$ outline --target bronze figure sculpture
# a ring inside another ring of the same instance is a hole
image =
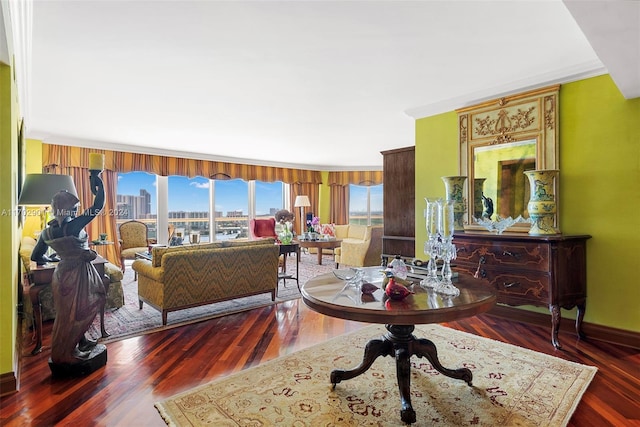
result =
[[[54,374],[69,375],[84,375],[106,364],[106,347],[86,338],[85,334],[97,314],[104,306],[106,298],[104,280],[91,262],[98,256],[88,246],[88,238],[84,227],[96,217],[103,208],[105,199],[103,182],[99,175],[100,171],[90,170],[91,191],[95,196],[93,205],[78,216],[79,199],[69,192],[61,191],[55,194],[52,201],[54,219],[48,223],[48,227],[41,233],[31,256],[32,260],[40,265],[53,260],[45,255],[49,246],[56,251],[59,261],[55,269],[52,281],[52,287],[56,312],[52,335],[50,367]]]

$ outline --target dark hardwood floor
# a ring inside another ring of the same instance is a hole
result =
[[[106,366],[86,377],[73,379],[53,379],[48,366],[49,350],[35,356],[22,356],[19,392],[0,399],[0,426],[38,426],[61,425],[86,426],[165,426],[153,405],[155,402],[228,374],[310,346],[336,336],[367,326],[361,323],[340,320],[315,313],[298,300],[169,330],[107,344],[109,361]],[[565,349],[558,351],[550,344],[550,328],[516,322],[485,314],[472,318],[443,325],[538,351],[576,362],[596,366],[599,370],[578,406],[568,426],[627,426],[640,425],[640,350],[589,340],[579,341],[571,333],[561,332],[560,337]],[[22,354],[28,354],[32,346],[30,332],[23,340]],[[44,330],[45,346],[50,345],[51,322],[46,322]]]

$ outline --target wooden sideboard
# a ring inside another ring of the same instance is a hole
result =
[[[522,233],[506,233],[501,235],[474,233],[456,233],[454,237],[457,253],[456,265],[455,269],[486,281],[498,293],[498,303],[514,306],[527,305],[548,307],[552,317],[552,342],[555,348],[561,348],[558,338],[558,331],[561,319],[561,308],[570,309],[577,306],[576,331],[580,337],[584,337],[581,327],[586,305],[586,241],[592,236],[586,235],[564,235],[532,236]]]
[[[399,255],[406,257],[414,257],[415,253],[415,146],[380,152],[383,156],[383,177],[384,181],[383,192],[383,212],[384,228],[382,240],[382,254],[394,256]]]

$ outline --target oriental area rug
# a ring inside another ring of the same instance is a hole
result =
[[[114,310],[106,310],[105,315],[105,328],[110,335],[107,339],[101,338],[99,317],[97,316],[87,332],[87,335],[104,343],[181,326],[244,311],[276,304],[301,297],[295,280],[289,279],[284,282],[279,280],[276,300],[272,302],[270,293],[260,294],[177,311],[169,312],[166,326],[162,325],[161,312],[146,304],[140,310],[138,301],[137,284],[130,262],[128,262],[122,282],[125,302],[124,306]],[[300,258],[299,269],[299,282],[301,287],[308,280],[317,275],[330,272],[334,269],[335,263],[328,256],[324,256],[322,265],[317,265],[317,255],[302,253]],[[287,272],[295,274],[295,258],[289,258],[287,264]]]
[[[168,426],[402,426],[394,358],[378,357],[370,369],[356,378],[342,381],[333,390],[328,376],[333,369],[352,369],[361,362],[365,345],[372,338],[379,338],[386,331],[382,326],[374,325],[225,377],[154,404]],[[565,426],[598,369],[438,325],[417,325],[414,335],[432,340],[437,347],[440,361],[446,368],[468,367],[473,373],[473,386],[440,374],[423,358],[411,357],[411,399],[417,418],[416,426]]]

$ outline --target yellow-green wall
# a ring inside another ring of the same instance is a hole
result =
[[[17,194],[17,172],[18,108],[15,83],[13,79],[12,67],[0,63],[0,150],[1,154],[0,159],[0,237],[0,300],[0,375],[7,375],[11,373],[17,375],[16,337],[17,319],[16,307],[18,291],[18,258],[19,230],[16,212]]]
[[[322,171],[321,174],[322,183],[319,190],[319,212],[315,214],[319,217],[321,223],[329,223],[330,211],[330,188],[328,184],[328,180],[329,172],[325,171]]]
[[[560,91],[560,160],[560,217],[561,231],[566,234],[591,234],[587,249],[588,294],[585,321],[600,325],[638,332],[640,328],[639,290],[636,267],[640,250],[640,98],[629,100],[624,99],[609,76],[607,75],[562,85]],[[444,187],[440,177],[458,174],[457,116],[456,111],[416,120],[416,218],[423,218],[424,196],[444,197]],[[426,234],[423,221],[416,221],[416,255],[421,253]],[[566,317],[575,317],[575,310],[562,313]]]
[[[36,173],[42,173],[42,142],[38,140],[28,139],[26,141],[26,161],[25,168],[27,174]],[[40,217],[37,215],[28,215],[25,219],[22,234],[22,236],[29,236],[34,237],[36,232],[40,231],[41,227]],[[38,209],[41,207],[30,207],[33,209]]]

